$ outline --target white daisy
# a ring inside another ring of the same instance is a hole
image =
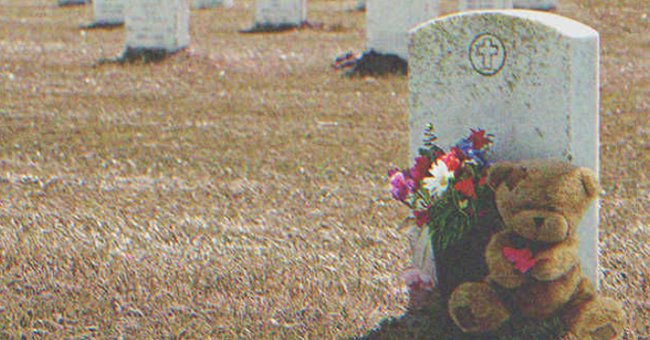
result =
[[[423,187],[431,192],[431,196],[440,196],[447,188],[451,179],[454,177],[453,172],[450,172],[446,164],[442,160],[437,160],[430,168],[429,172],[432,176],[423,179]]]

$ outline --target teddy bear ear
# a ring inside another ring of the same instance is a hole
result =
[[[600,190],[600,186],[599,185],[598,180],[594,172],[589,169],[581,167],[575,170],[577,175],[580,180],[586,194],[590,198],[595,198],[598,194]]]
[[[489,169],[488,174],[488,178],[487,180],[489,185],[494,189],[501,185],[515,169],[515,165],[513,163],[505,162],[500,162],[492,165]]]

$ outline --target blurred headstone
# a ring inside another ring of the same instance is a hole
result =
[[[439,15],[439,0],[401,0],[397,6],[394,0],[368,0],[366,12],[367,38],[367,49],[382,54],[390,54],[398,56],[404,60],[408,60],[408,31],[418,24],[434,18]]]
[[[125,55],[138,54],[163,54],[172,53],[187,47],[190,41],[189,22],[190,15],[189,0],[129,0],[126,9],[126,37],[125,41],[126,49]]]

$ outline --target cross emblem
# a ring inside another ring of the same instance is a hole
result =
[[[506,51],[503,42],[496,36],[490,33],[482,33],[475,37],[470,46],[469,57],[471,63],[475,71],[484,76],[490,76],[499,72],[504,67],[506,56]]]
[[[499,53],[499,49],[498,45],[495,45],[492,39],[488,37],[483,41],[481,45],[477,46],[476,51],[477,57],[480,57],[482,60],[482,68],[486,70],[493,70],[494,59]]]

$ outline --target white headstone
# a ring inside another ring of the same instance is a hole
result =
[[[513,8],[513,0],[459,0],[459,10],[462,11],[472,10],[487,9],[509,9]]]
[[[286,25],[292,25],[297,26],[303,24],[307,19],[307,0],[256,0],[256,24],[261,25],[269,25],[273,26]]]
[[[234,5],[233,0],[191,0],[192,8],[193,9],[204,9],[208,8],[225,7],[231,7]]]
[[[125,20],[124,10],[125,0],[93,0],[94,24],[105,25],[116,25],[123,24]]]
[[[470,128],[483,128],[497,137],[493,150],[495,160],[558,159],[599,171],[599,34],[592,28],[567,18],[545,12],[511,10],[506,11],[473,11],[446,17],[423,24],[411,31],[409,70],[410,112],[410,151],[413,156],[421,144],[424,128],[429,121],[433,123],[441,145],[450,145],[466,135]],[[584,272],[597,284],[598,268],[598,209],[595,203],[584,217],[578,234],[581,239],[580,255]]]
[[[395,0],[368,0],[366,9],[367,41],[367,49],[372,50],[384,54],[393,54],[398,56],[405,60],[408,60],[408,31],[418,24],[436,17],[439,13],[439,0],[402,0],[397,5]]]
[[[551,10],[557,8],[557,0],[513,0],[514,8],[530,9],[543,10]]]
[[[179,50],[188,46],[190,41],[189,26],[190,9],[189,8],[189,0],[128,0],[128,5],[126,9],[126,47],[136,49],[147,49],[164,50],[169,52],[173,52]]]

